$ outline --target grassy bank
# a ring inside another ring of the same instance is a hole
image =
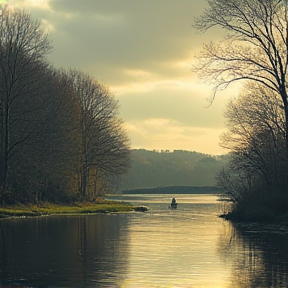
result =
[[[109,213],[139,211],[139,207],[134,206],[123,202],[104,200],[98,203],[76,203],[72,205],[61,205],[50,203],[40,203],[36,205],[32,204],[17,204],[9,206],[0,207],[0,218],[17,217],[27,217],[47,215],[64,215],[102,213]]]

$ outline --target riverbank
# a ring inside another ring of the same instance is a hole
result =
[[[219,217],[231,222],[238,223],[252,222],[267,223],[278,224],[283,225],[288,227],[288,213],[276,215],[263,214],[251,215],[241,214],[230,212],[228,213],[219,215]]]
[[[101,202],[93,203],[76,203],[69,205],[63,205],[51,203],[43,202],[45,203],[31,204],[18,204],[0,207],[0,218],[23,217],[31,217],[49,215],[62,215],[85,214],[108,213],[123,213],[137,211],[145,212],[142,207],[138,207],[127,203],[117,201],[103,200]]]

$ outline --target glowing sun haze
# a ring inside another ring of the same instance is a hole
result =
[[[221,154],[227,152],[219,146],[219,136],[225,130],[223,112],[227,99],[235,94],[235,90],[230,89],[218,95],[212,106],[208,107],[207,99],[211,94],[213,88],[199,83],[190,70],[194,54],[201,50],[203,43],[215,40],[219,37],[215,31],[202,35],[197,34],[192,25],[195,17],[203,11],[207,1],[191,0],[75,0],[0,0],[0,3],[8,2],[10,6],[24,7],[33,17],[43,21],[43,25],[48,28],[54,47],[53,51],[48,57],[56,67],[75,68],[94,76],[97,80],[109,87],[119,101],[120,107],[120,116],[124,120],[126,129],[131,141],[131,148],[138,148],[164,150],[171,150],[180,149],[211,154]]]

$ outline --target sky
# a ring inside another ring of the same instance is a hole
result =
[[[191,70],[195,55],[201,51],[203,43],[216,42],[221,38],[221,32],[216,30],[200,35],[192,26],[196,16],[200,16],[207,4],[206,0],[18,0],[0,0],[1,3],[26,9],[33,17],[42,21],[43,25],[49,32],[53,45],[53,50],[47,57],[57,67],[78,69],[90,75],[109,88],[119,102],[121,116],[133,149],[162,150],[186,150],[215,155],[228,152],[219,146],[220,141],[219,137],[226,129],[223,113],[228,99],[238,93],[233,87],[218,94],[211,106],[208,100],[212,93],[212,87],[200,81]]]

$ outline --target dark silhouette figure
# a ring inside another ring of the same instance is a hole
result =
[[[172,209],[177,209],[177,207],[178,203],[176,203],[176,199],[174,198],[173,197],[170,207]]]

